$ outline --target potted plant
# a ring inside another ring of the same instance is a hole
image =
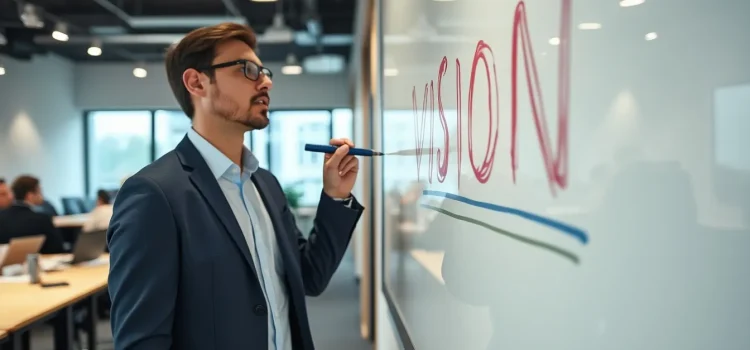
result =
[[[294,186],[289,186],[284,189],[284,192],[291,210],[296,211],[299,206],[300,200],[303,194],[303,193]]]

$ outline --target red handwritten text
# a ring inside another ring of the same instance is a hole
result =
[[[558,77],[558,104],[557,153],[552,148],[547,126],[543,99],[527,22],[525,3],[520,0],[515,9],[511,54],[511,137],[510,144],[511,170],[515,184],[518,165],[517,127],[518,107],[518,58],[522,57],[532,114],[550,188],[552,194],[556,195],[556,187],[563,188],[567,187],[568,169],[569,69],[570,25],[571,0],[562,0],[562,15],[560,33]],[[477,44],[473,59],[469,83],[467,114],[468,133],[467,138],[469,160],[475,176],[480,183],[485,183],[489,180],[493,167],[498,142],[500,117],[499,108],[500,103],[498,82],[493,51],[489,44],[481,39]],[[430,111],[430,132],[428,181],[432,184],[433,170],[433,154],[436,154],[438,166],[437,179],[442,183],[447,176],[450,145],[450,139],[442,99],[442,79],[448,68],[448,57],[443,57],[438,68],[437,89],[438,111],[444,139],[443,148],[434,153],[434,94],[433,81],[425,84],[421,115],[418,110],[415,86],[412,91],[413,109],[416,128],[415,132],[416,154],[418,178],[421,173],[421,160],[423,152],[427,112],[427,101],[429,95]],[[488,115],[489,126],[485,154],[480,163],[474,151],[473,123],[474,119],[474,91],[478,69],[483,69],[487,81]],[[462,136],[462,99],[461,66],[460,61],[456,59],[456,80],[457,138],[456,143],[459,178],[460,179]]]

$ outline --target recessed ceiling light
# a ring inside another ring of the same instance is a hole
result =
[[[147,70],[144,68],[140,67],[136,67],[133,71],[133,75],[138,78],[143,78],[147,77]]]
[[[102,49],[99,47],[93,46],[88,48],[87,53],[91,56],[100,56],[102,53]]]
[[[587,23],[580,23],[578,26],[579,29],[584,30],[594,30],[599,29],[603,26],[599,23],[596,23],[591,22]]]
[[[657,33],[653,32],[650,32],[645,35],[645,40],[649,41],[657,39],[658,36]]]
[[[0,66],[0,76],[5,75],[6,73],[6,71],[4,67]]]
[[[549,44],[554,45],[559,45],[560,43],[560,39],[558,37],[554,37],[548,40]]]
[[[640,5],[644,3],[646,1],[644,0],[621,0],[618,4],[622,7],[630,7]]]

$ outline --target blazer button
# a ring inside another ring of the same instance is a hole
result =
[[[263,316],[267,315],[267,310],[265,306],[259,304],[254,307],[254,313],[259,316]]]

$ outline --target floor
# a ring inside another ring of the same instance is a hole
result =
[[[318,297],[308,298],[308,307],[309,317],[316,349],[329,350],[372,350],[372,345],[360,337],[359,324],[359,289],[355,282],[353,262],[351,255],[347,254],[325,292]],[[53,350],[52,328],[43,327],[32,331],[32,350]],[[101,320],[98,326],[99,350],[112,350],[113,346],[110,326],[108,320]]]

